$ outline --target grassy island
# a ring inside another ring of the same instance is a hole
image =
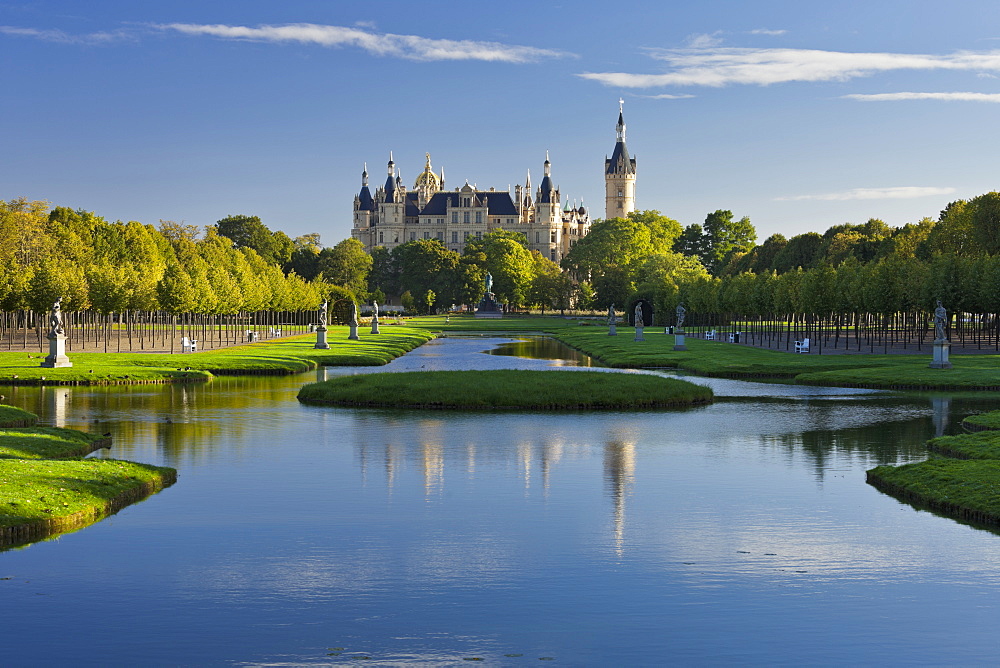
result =
[[[297,396],[302,403],[343,406],[499,410],[644,409],[709,403],[714,396],[709,388],[678,380],[653,375],[579,371],[491,370],[487,371],[436,371],[346,376],[304,386]]]
[[[231,347],[209,352],[176,354],[126,353],[68,353],[74,367],[57,369],[39,367],[40,355],[21,352],[0,352],[0,384],[17,385],[97,385],[209,381],[215,375],[279,375],[305,372],[323,365],[377,366],[384,364],[433,338],[434,334],[426,330],[387,325],[379,335],[363,334],[360,341],[348,341],[349,328],[345,326],[331,326],[328,333],[329,349],[314,349],[315,333]]]
[[[0,406],[0,548],[31,542],[86,526],[175,482],[176,470],[125,461],[81,458],[98,448],[109,446],[111,439],[74,430],[51,427],[13,427],[8,425],[33,423],[38,419],[35,415],[10,406]]]
[[[990,411],[990,412],[972,415],[965,418],[962,423],[964,428],[973,432],[988,430],[1000,430],[1000,411]]]
[[[942,457],[897,467],[881,466],[867,472],[868,482],[877,488],[898,498],[965,520],[1000,526],[1000,431],[988,430],[979,432],[934,438],[927,442],[929,449]]]
[[[686,339],[687,351],[673,351],[674,336],[658,332],[647,332],[643,343],[634,342],[630,328],[622,328],[617,337],[608,337],[606,328],[557,329],[552,335],[564,343],[591,356],[612,367],[631,368],[676,368],[707,376],[741,379],[771,379],[809,385],[893,389],[1000,390],[1000,377],[996,370],[1000,364],[999,355],[951,355],[953,370],[929,369],[930,352],[909,355],[895,354],[878,354],[802,355],[718,341],[707,341],[691,336]]]

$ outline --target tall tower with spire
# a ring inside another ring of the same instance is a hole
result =
[[[630,157],[626,146],[625,133],[626,128],[623,116],[623,100],[619,99],[620,111],[617,126],[617,141],[611,157],[605,159],[606,206],[605,219],[624,217],[635,209],[636,158]]]

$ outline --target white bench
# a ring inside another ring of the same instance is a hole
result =
[[[800,341],[795,341],[794,345],[794,349],[795,353],[809,353],[810,343],[810,338],[805,338]]]
[[[181,342],[182,352],[197,352],[197,339],[190,339],[186,336],[181,338]]]
[[[710,331],[705,333],[705,340],[717,340],[717,331],[713,329],[713,330]]]
[[[739,343],[742,332],[733,332],[728,335],[728,341],[731,343]]]

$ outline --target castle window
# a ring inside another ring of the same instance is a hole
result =
[[[478,225],[482,223],[482,213],[481,211],[477,211],[475,215],[475,221]]]
[[[623,190],[618,190],[618,197],[623,197],[624,195]]]
[[[411,232],[410,235],[410,241],[412,241],[416,240],[416,232]]]
[[[452,212],[452,223],[458,223],[458,213],[456,212]]]
[[[452,231],[451,236],[451,242],[453,243],[457,243],[458,241],[458,232],[456,231]]]
[[[443,218],[439,218],[438,217],[437,222],[439,225],[443,225],[444,224],[444,220]]]
[[[467,224],[470,223],[470,212],[467,211],[463,213],[463,222]]]
[[[557,234],[554,230],[551,233],[551,240],[550,238],[551,243],[555,243],[557,240]]]
[[[623,205],[622,202],[619,201],[617,204],[617,208],[619,209],[623,209]]]
[[[481,239],[482,237],[482,233],[481,231],[477,231],[476,230],[475,235],[477,239]]]
[[[553,261],[557,260],[556,259],[556,252],[553,248],[550,252],[550,259]]]
[[[438,231],[436,236],[437,240],[443,242],[443,232],[439,231]]]
[[[540,243],[540,232],[536,231],[535,234],[535,242],[536,244]]]
[[[426,232],[423,232],[423,237],[424,239],[428,239],[430,238],[430,234],[428,231],[424,231]]]
[[[466,231],[465,233],[464,231],[464,240],[467,241],[470,237],[470,232]]]
[[[384,243],[384,234],[381,230],[379,233],[379,243]]]

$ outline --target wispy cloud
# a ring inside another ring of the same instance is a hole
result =
[[[113,31],[104,31],[78,35],[73,35],[60,30],[27,28],[11,26],[0,26],[0,34],[18,37],[26,37],[54,43],[71,44],[102,44],[119,41],[131,40],[135,39],[133,34],[125,30]]]
[[[473,60],[516,63],[534,62],[542,59],[568,57],[575,54],[553,50],[483,41],[432,39],[414,35],[379,33],[361,28],[301,23],[297,24],[248,26],[173,23],[154,26],[162,30],[178,32],[193,36],[208,36],[225,39],[277,43],[290,43],[309,44],[326,47],[355,47],[376,55],[423,61],[458,60]]]
[[[788,31],[783,29],[755,29],[748,31],[748,34],[759,35],[774,36],[778,36],[782,35],[787,34]]]
[[[690,99],[695,98],[695,96],[690,94],[658,94],[656,95],[643,95],[637,96],[648,99],[665,100]]]
[[[901,187],[871,188],[859,188],[838,192],[814,195],[804,195],[780,197],[774,199],[778,201],[798,201],[809,200],[832,201],[867,200],[894,199],[910,199],[929,196],[951,195],[957,190],[951,187],[931,187],[903,186]]]
[[[738,84],[747,85],[767,85],[790,82],[846,81],[854,78],[871,76],[878,73],[901,70],[958,70],[995,72],[1000,71],[1000,50],[981,52],[960,52],[944,55],[881,53],[856,53],[800,49],[710,48],[706,49],[648,49],[647,53],[653,58],[666,64],[668,72],[651,74],[616,72],[586,72],[577,76],[611,86],[629,88],[645,88],[667,86],[698,86],[719,87]]]
[[[716,47],[723,43],[723,31],[716,31],[712,33],[702,34],[695,34],[688,36],[686,41],[689,48],[696,49],[702,49]]]
[[[843,98],[864,101],[895,101],[918,100],[963,101],[971,101],[1000,103],[1000,94],[996,93],[957,92],[943,93],[897,92],[897,93],[863,94],[851,94],[842,96]]]

